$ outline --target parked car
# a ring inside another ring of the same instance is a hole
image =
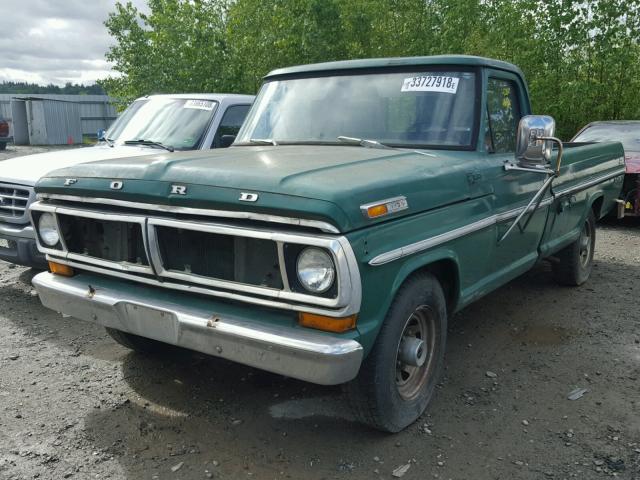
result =
[[[58,170],[39,181],[36,190],[41,199],[30,208],[41,252],[46,253],[51,269],[32,279],[45,307],[104,326],[116,341],[134,350],[151,351],[169,343],[321,385],[344,384],[356,417],[375,428],[395,433],[421,416],[435,391],[443,368],[448,319],[456,312],[533,267],[539,261],[552,257],[555,280],[564,285],[583,285],[592,271],[597,219],[611,209],[621,189],[624,172],[622,144],[616,142],[577,146],[565,145],[553,137],[555,124],[551,117],[532,115],[524,75],[515,65],[466,55],[346,61],[286,68],[270,72],[234,144],[228,150],[108,161]]]
[[[0,118],[0,151],[5,150],[8,142],[9,143],[14,140],[10,135],[10,125],[9,121],[1,117]]]
[[[571,141],[579,143],[610,141],[618,141],[622,143],[625,151],[625,170],[626,174],[620,200],[618,206],[618,217],[631,216],[640,216],[640,121],[601,121],[590,123],[578,132]]]
[[[46,268],[45,258],[37,250],[34,233],[29,223],[28,208],[35,197],[33,188],[39,178],[49,171],[83,162],[92,162],[123,157],[148,156],[163,149],[165,157],[174,151],[203,150],[228,146],[232,135],[238,131],[255,97],[244,95],[205,94],[181,94],[177,95],[157,95],[140,98],[133,102],[118,118],[96,146],[80,149],[55,151],[2,161],[0,171],[0,260],[38,268]]]

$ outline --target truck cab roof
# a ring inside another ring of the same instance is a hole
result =
[[[220,103],[227,101],[227,102],[238,103],[252,103],[255,98],[253,95],[233,94],[221,93],[184,93],[180,94],[157,94],[140,97],[135,100],[142,100],[152,98],[170,98],[199,99],[216,101]]]
[[[507,62],[483,57],[467,55],[438,55],[434,56],[397,57],[387,58],[362,59],[328,62],[305,65],[294,66],[273,70],[264,78],[268,80],[275,77],[287,76],[310,73],[315,74],[322,72],[327,72],[344,70],[371,69],[397,67],[431,66],[438,65],[449,65],[492,68],[511,72],[523,78],[525,74],[516,66]]]

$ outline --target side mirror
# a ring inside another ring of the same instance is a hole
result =
[[[105,129],[101,129],[97,131],[97,137],[98,141],[102,141],[105,139],[106,131]]]
[[[234,135],[222,135],[220,143],[220,148],[226,148],[230,146],[235,142],[236,136]]]
[[[541,115],[528,115],[521,119],[518,127],[516,151],[516,158],[519,164],[526,167],[533,167],[546,166],[550,161],[553,141],[548,139],[554,136],[555,130],[555,121],[552,117]]]

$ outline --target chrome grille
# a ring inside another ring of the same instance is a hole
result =
[[[46,247],[37,235],[38,247],[50,260],[82,270],[87,270],[156,286],[277,308],[321,314],[337,317],[350,315],[358,311],[361,299],[361,284],[355,256],[347,239],[311,231],[302,220],[289,218],[288,225],[305,225],[305,230],[295,230],[289,227],[271,228],[256,224],[247,212],[190,209],[168,206],[146,206],[107,199],[85,199],[81,197],[65,197],[63,202],[51,201],[47,197],[29,206],[34,225],[44,212],[53,213],[61,230],[62,241],[54,247]],[[315,295],[290,285],[289,276],[296,274],[289,268],[296,259],[286,257],[294,245],[320,247],[330,252],[336,264],[336,286],[327,294]],[[266,215],[259,219],[278,225],[288,217],[273,217]],[[124,203],[132,207],[124,211]]]
[[[284,289],[278,255],[277,243],[271,240],[232,235],[227,235],[163,226],[155,226],[155,235],[163,267],[168,275],[175,274],[183,274],[277,289]]]
[[[28,207],[33,194],[33,188],[24,186],[9,184],[0,184],[0,220],[6,220],[15,223],[24,222],[28,222]]]
[[[149,265],[143,239],[142,227],[140,223],[87,218],[71,215],[57,215],[65,244],[69,252],[73,254],[86,256],[122,264],[145,266]]]

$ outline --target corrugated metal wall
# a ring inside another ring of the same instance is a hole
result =
[[[117,117],[117,113],[110,97],[103,95],[71,95],[37,94],[33,95],[23,94],[0,94],[0,116],[12,120],[11,101],[12,98],[25,98],[51,100],[57,100],[67,102],[72,102],[78,105],[79,116],[82,134],[86,135],[95,136],[99,129],[107,129]],[[81,135],[77,141],[81,142]],[[72,132],[75,136],[76,132]]]
[[[76,103],[55,100],[41,99],[36,100],[31,100],[32,104],[41,103],[43,107],[43,114],[46,127],[46,140],[43,142],[30,141],[31,144],[44,144],[49,145],[72,144],[82,143],[82,127],[80,111],[80,105]]]

